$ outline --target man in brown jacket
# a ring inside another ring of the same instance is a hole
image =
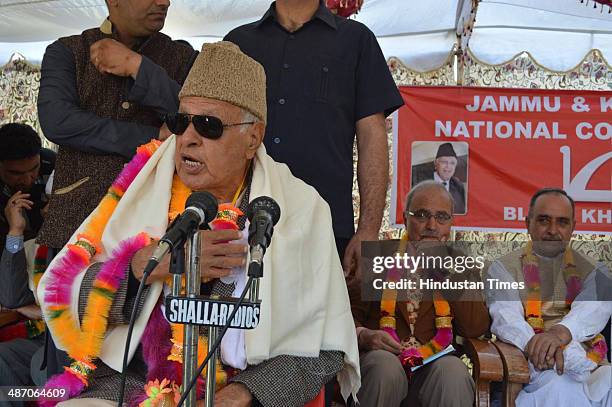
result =
[[[156,138],[162,140],[169,135],[168,128],[162,126],[161,113],[176,113],[178,106],[178,93],[197,53],[191,47],[172,40],[160,32],[164,24],[170,0],[105,0],[110,14],[99,27],[88,29],[80,34],[58,39],[47,47],[42,63],[38,107],[39,120],[45,136],[59,146],[48,212],[37,240],[50,248],[51,257],[66,244],[76,229],[98,204],[119,172],[135,153],[138,146]],[[63,361],[56,363],[54,347],[49,340],[47,363],[50,374],[61,368]]]
[[[170,133],[162,124],[161,114],[174,113],[178,110],[178,92],[197,53],[189,46],[178,42],[159,32],[163,28],[170,0],[106,0],[109,15],[99,27],[88,29],[80,34],[58,39],[47,48],[42,62],[38,109],[40,123],[46,137],[59,146],[48,215],[40,231],[39,242],[57,250],[63,247],[76,229],[94,209],[124,165],[135,153],[138,146],[154,138],[165,139]]]
[[[381,327],[380,320],[384,317],[380,301],[365,301],[362,295],[360,283],[350,283],[349,291],[359,344],[362,385],[357,397],[361,406],[434,406],[438,407],[459,406],[471,407],[474,402],[474,383],[466,367],[460,359],[452,354],[448,354],[416,370],[409,379],[398,356],[407,346],[427,344],[436,334],[437,317],[433,302],[423,298],[415,301],[419,296],[415,289],[407,291],[411,302],[401,301],[398,289],[398,299],[395,304],[395,319],[397,339]],[[444,242],[448,240],[451,231],[453,207],[452,197],[444,187],[433,181],[425,181],[413,188],[407,197],[404,216],[409,240],[408,244],[428,240]],[[466,337],[478,337],[488,330],[490,319],[480,292],[467,291],[459,295],[459,301],[448,300],[454,334]],[[473,273],[468,273],[473,281],[480,278]],[[454,291],[452,296],[456,299],[459,292]],[[441,294],[448,299],[448,292]]]

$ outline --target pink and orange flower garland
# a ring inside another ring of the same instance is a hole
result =
[[[524,279],[527,287],[527,298],[525,308],[525,318],[536,334],[544,332],[544,321],[542,317],[541,283],[540,279],[538,258],[533,252],[532,241],[527,244],[522,258]],[[567,247],[564,253],[564,268],[563,272],[566,283],[566,304],[569,308],[582,289],[582,281],[577,271],[571,248]],[[587,350],[587,357],[597,364],[600,364],[606,357],[608,350],[604,335],[598,334],[592,339],[586,342]]]
[[[450,305],[437,290],[434,294],[434,302],[436,333],[432,339],[424,345],[418,346],[411,346],[403,350],[399,358],[407,374],[411,375],[411,368],[417,366],[422,365],[424,359],[428,358],[444,349],[450,345],[453,339],[452,322],[452,318],[450,315]],[[397,291],[394,289],[384,289],[381,301],[381,316],[379,324],[380,329],[388,333],[399,343],[401,342],[396,330],[396,317],[395,313],[397,301]],[[415,325],[418,315],[417,311],[419,305],[416,301],[410,300],[406,304],[410,313],[410,321],[408,321],[411,326]],[[401,238],[398,253],[403,254],[406,250],[409,239],[405,231]],[[401,274],[397,269],[390,270],[387,281],[399,281]]]
[[[45,300],[47,307],[45,314],[47,322],[53,329],[55,339],[74,361],[64,372],[51,378],[46,384],[46,388],[64,388],[68,390],[63,398],[65,400],[78,396],[88,384],[88,376],[96,369],[95,360],[99,354],[107,328],[109,311],[115,294],[126,275],[126,270],[134,253],[149,244],[150,238],[145,233],[123,240],[97,275],[88,298],[81,327],[77,326],[78,316],[73,315],[70,307],[72,286],[76,277],[88,267],[93,257],[102,251],[101,240],[104,229],[122,196],[161,143],[155,140],[138,148],[135,156],[123,169],[106,194],[83,231],[77,237],[77,243],[69,244],[66,252],[53,268],[47,271],[51,276],[45,292]],[[58,401],[42,400],[40,404],[44,406],[54,406]]]

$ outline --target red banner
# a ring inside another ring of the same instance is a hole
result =
[[[406,103],[394,116],[394,171],[391,224],[403,224],[403,202],[411,186],[426,179],[434,179],[445,184],[455,199],[455,226],[466,229],[487,230],[524,230],[530,196],[541,187],[562,187],[576,202],[576,231],[612,234],[612,92],[519,89],[439,87],[399,87]]]

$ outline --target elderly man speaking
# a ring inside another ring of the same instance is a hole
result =
[[[287,167],[270,159],[262,144],[266,121],[265,74],[261,66],[229,42],[204,45],[180,93],[180,113],[168,116],[167,125],[176,134],[161,145],[155,141],[139,148],[137,155],[124,169],[95,211],[87,218],[44,275],[39,291],[48,325],[56,342],[74,361],[63,374],[52,378],[47,387],[70,389],[61,405],[111,405],[118,400],[119,374],[127,331],[127,317],[135,305],[139,310],[129,356],[127,390],[129,405],[145,403],[178,391],[182,359],[182,326],[168,323],[162,312],[163,297],[169,293],[167,258],[151,276],[143,302],[135,304],[134,294],[145,264],[172,219],[183,210],[190,191],[209,191],[237,217],[238,228],[244,228],[244,213],[249,201],[264,194],[277,200],[283,212],[266,255],[266,272],[260,284],[261,314],[257,329],[246,331],[229,330],[221,345],[221,362],[216,367],[217,392],[214,403],[226,406],[301,406],[314,398],[328,380],[337,375],[345,399],[359,388],[358,350],[342,268],[336,255],[329,208],[315,190],[293,176]],[[237,296],[244,286],[247,247],[245,233],[239,230],[202,231],[201,273],[204,287],[214,294]],[[205,353],[206,338],[201,330],[199,352]]]

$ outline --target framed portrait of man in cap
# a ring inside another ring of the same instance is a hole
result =
[[[412,143],[411,156],[411,188],[424,180],[434,180],[443,184],[453,197],[454,203],[454,214],[463,215],[467,213],[468,189],[469,145],[465,142],[440,142],[418,141]]]

